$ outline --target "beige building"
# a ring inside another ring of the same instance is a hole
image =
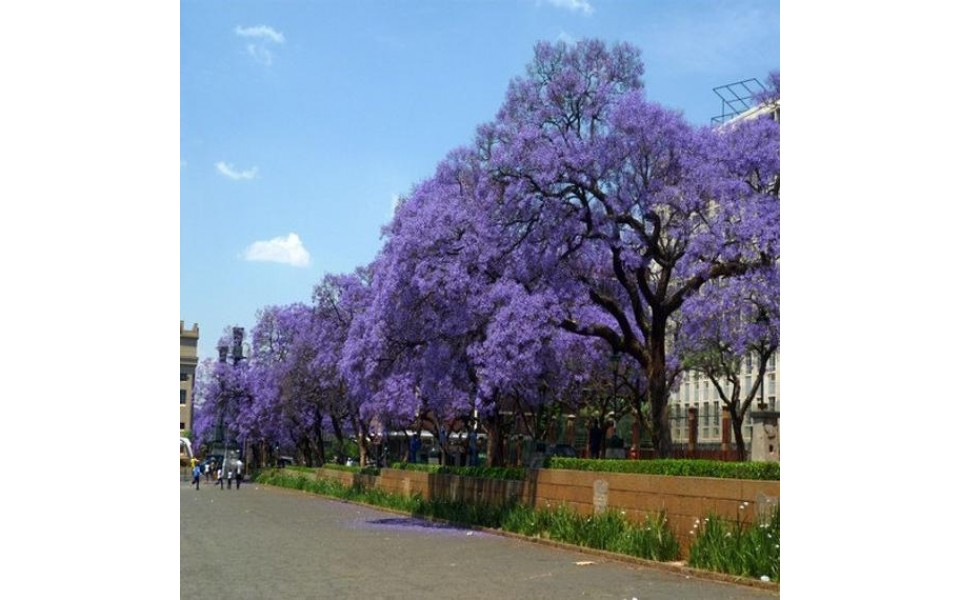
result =
[[[669,404],[672,425],[671,438],[676,442],[682,442],[687,439],[687,416],[691,408],[696,408],[698,417],[697,422],[698,427],[697,438],[701,443],[720,443],[722,439],[721,425],[723,404],[719,392],[709,379],[695,371],[688,371],[683,374],[677,389],[671,393]],[[769,358],[764,379],[751,407],[753,411],[780,411],[780,369],[779,350]],[[745,395],[759,375],[759,362],[755,355],[748,355],[743,362],[740,376],[741,396]],[[761,426],[748,415],[743,424],[743,433],[746,441],[751,441],[754,428]],[[725,393],[732,393],[732,385],[725,384]]]
[[[180,434],[192,430],[192,419],[193,397],[195,378],[198,361],[198,354],[199,328],[197,324],[193,325],[192,329],[184,329],[184,321],[180,320]]]

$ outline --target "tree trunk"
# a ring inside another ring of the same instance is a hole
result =
[[[664,344],[665,330],[665,320],[657,319],[651,336],[647,343],[650,347],[650,359],[647,366],[648,390],[648,399],[651,409],[653,443],[659,458],[669,458],[672,454],[672,444],[669,413],[667,409],[669,394],[666,378],[666,361]]]
[[[359,464],[361,467],[366,466],[368,453],[367,443],[367,434],[362,421],[354,416],[352,418],[352,422],[358,438]]]
[[[734,430],[734,434],[737,450],[738,461],[742,462],[746,460],[746,454],[745,443],[742,430],[742,425],[745,411],[734,409],[730,411],[732,424]]]
[[[257,469],[261,468],[262,462],[262,455],[261,450],[262,442],[260,443],[255,443],[251,445],[251,464],[248,466],[252,469]]]
[[[322,425],[323,415],[318,413],[315,423],[314,434],[314,442],[316,446],[314,452],[316,455],[319,462],[318,466],[322,466],[326,462],[324,445],[323,440],[323,430]]]
[[[498,413],[484,420],[487,437],[487,466],[496,467],[503,466],[504,461],[502,437],[502,419]]]
[[[343,457],[343,447],[344,445],[342,428],[339,419],[331,415],[331,421],[337,443],[335,455],[336,462],[339,463]]]

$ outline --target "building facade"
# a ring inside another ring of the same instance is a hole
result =
[[[180,320],[180,392],[179,396],[180,404],[180,435],[192,430],[192,419],[193,397],[195,378],[198,361],[199,326],[195,323],[191,329],[184,329],[184,321]]]
[[[696,436],[699,444],[722,444],[723,402],[716,387],[706,376],[695,371],[688,371],[683,374],[678,387],[671,393],[668,406],[671,418],[671,436],[676,444],[688,439],[690,424],[689,417],[691,408],[696,410]],[[763,381],[751,406],[751,412],[744,418],[742,431],[745,442],[752,447],[755,436],[762,447],[775,437],[776,445],[768,447],[770,451],[758,455],[779,457],[780,366],[779,349],[769,358]],[[721,124],[719,129],[728,130],[745,121],[768,116],[779,122],[780,116],[780,98],[768,102],[760,102],[743,111],[731,106],[737,114],[734,118]],[[748,355],[742,362],[739,380],[741,400],[746,396],[759,375],[759,361],[757,355]],[[724,386],[724,392],[729,399],[732,386],[728,382]],[[727,439],[733,439],[732,430]],[[771,423],[775,423],[775,428],[771,430]]]
[[[721,443],[723,437],[721,428],[723,404],[716,386],[705,376],[694,371],[687,371],[683,375],[677,388],[671,394],[669,402],[672,426],[671,436],[676,443],[687,439],[688,416],[691,408],[697,409],[697,440],[704,444]],[[761,387],[751,406],[752,411],[780,412],[780,358],[778,350],[770,357]],[[743,362],[740,375],[741,397],[745,396],[759,375],[759,362],[755,355],[748,355]],[[760,426],[749,415],[744,419],[743,432],[745,441],[751,442],[754,426]],[[732,386],[726,383],[724,392],[729,396]]]

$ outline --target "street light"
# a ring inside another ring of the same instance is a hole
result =
[[[218,346],[219,362],[226,365],[228,356],[232,357],[232,364],[235,368],[244,358],[244,328],[240,327],[232,327],[232,348],[222,341]],[[224,421],[225,419],[225,401],[222,396],[224,392],[222,373],[220,379],[221,400],[218,433],[216,433],[221,445],[223,458],[221,468],[222,470],[226,468],[228,456],[226,433]]]

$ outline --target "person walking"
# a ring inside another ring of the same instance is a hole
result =
[[[241,481],[243,478],[243,465],[242,461],[238,459],[236,465],[235,477],[236,487],[239,491]]]
[[[198,490],[200,489],[200,484],[201,470],[199,465],[194,465],[192,473],[193,479],[193,484],[195,485],[195,489]]]
[[[222,466],[218,465],[216,473],[217,479],[215,483],[219,483],[221,491],[223,488],[223,471]]]
[[[603,437],[603,431],[600,426],[597,418],[592,419],[589,431],[589,458],[595,459],[600,457],[601,446]]]
[[[231,470],[228,470],[227,477],[227,489],[231,489],[232,484],[234,477],[234,472],[231,468]]]

